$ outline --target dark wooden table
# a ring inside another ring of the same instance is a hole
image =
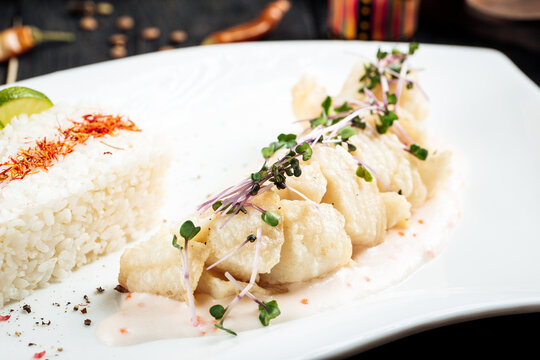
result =
[[[68,30],[76,33],[77,41],[73,44],[48,44],[20,57],[19,79],[24,79],[68,68],[109,60],[108,36],[115,32],[114,20],[118,15],[129,14],[136,20],[136,27],[129,32],[130,39],[127,45],[128,55],[152,52],[165,45],[169,45],[168,34],[173,30],[180,29],[188,32],[188,41],[175,47],[196,46],[208,33],[254,18],[267,1],[261,0],[203,0],[199,1],[181,0],[108,0],[116,7],[112,16],[98,16],[99,28],[91,32],[82,31],[78,25],[78,18],[69,15],[66,10],[66,0],[0,0],[0,29],[9,27],[15,15],[21,16],[24,23],[34,25],[44,29]],[[415,40],[420,42],[490,47],[498,49],[508,56],[536,83],[540,85],[540,21],[520,22],[495,20],[484,17],[467,8],[462,0],[445,1],[435,0],[422,0],[419,25]],[[373,349],[363,353],[361,357],[370,358],[405,356],[434,357],[443,354],[453,356],[492,356],[507,353],[522,358],[536,354],[537,332],[533,331],[540,323],[540,313],[534,313],[490,318],[442,327],[413,335]],[[293,6],[282,22],[266,40],[313,39],[325,39],[328,35],[326,25],[326,0],[293,0]],[[140,30],[148,26],[159,26],[162,36],[157,40],[148,42],[140,38]],[[6,64],[0,64],[0,83],[6,78]]]

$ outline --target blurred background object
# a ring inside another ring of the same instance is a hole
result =
[[[396,41],[406,41],[412,39],[416,30],[420,5],[420,0],[329,0],[328,13],[328,26],[330,36],[339,39],[379,40]]]
[[[338,38],[355,39],[412,40],[427,43],[480,46],[498,49],[507,55],[536,83],[540,83],[540,20],[516,21],[488,15],[471,7],[468,3],[481,2],[487,4],[528,2],[528,9],[535,9],[540,0],[280,0],[112,0],[104,1],[74,0],[1,0],[0,5],[0,30],[12,27],[14,17],[23,18],[23,24],[46,30],[66,31],[76,34],[77,41],[70,44],[44,44],[19,57],[18,80],[83,65],[149,52],[199,45],[204,41],[225,42],[248,39],[271,40],[302,40]],[[0,63],[0,83],[4,83],[7,75],[7,63]],[[250,30],[245,32],[247,24]]]
[[[536,0],[467,0],[467,4],[478,11],[490,16],[504,19],[515,20],[540,20],[540,1]]]

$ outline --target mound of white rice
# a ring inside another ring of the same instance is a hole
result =
[[[163,179],[171,160],[164,148],[141,132],[121,131],[118,136],[89,139],[85,144],[77,145],[75,150],[46,171],[41,171],[27,176],[23,179],[0,184],[0,307],[11,300],[21,300],[34,289],[66,276],[74,269],[95,260],[99,256],[122,248],[126,243],[143,235],[160,221],[160,206],[164,201]],[[22,116],[0,131],[0,164],[17,154],[19,149],[33,146],[35,140],[44,138],[51,139],[59,125],[63,128],[70,127],[69,119],[80,121],[82,115],[93,111],[72,111],[68,114],[56,107],[43,113],[30,117]]]

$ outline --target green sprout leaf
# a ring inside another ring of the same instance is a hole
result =
[[[411,55],[413,55],[419,47],[419,44],[415,42],[413,42],[409,44],[409,49],[408,53]]]
[[[262,156],[266,159],[270,157],[274,154],[275,150],[274,148],[270,147],[265,147],[261,149]]]
[[[271,211],[265,211],[261,216],[262,220],[269,225],[274,227],[278,225],[280,218],[281,217],[277,214]]]
[[[341,106],[333,108],[336,113],[348,112],[347,111],[353,110],[353,108],[349,106],[347,101],[345,101]]]
[[[195,227],[195,226],[192,221],[188,220],[189,221],[184,222],[181,227],[180,230],[180,234],[184,239],[189,240],[193,239],[199,232],[201,228],[199,227]]]
[[[388,129],[392,126],[393,122],[394,121],[398,119],[397,115],[392,111],[388,111],[384,114],[379,115],[380,122],[381,123],[376,125],[377,131],[381,134],[382,134],[386,133]]]
[[[217,320],[218,320],[222,319],[224,315],[226,310],[222,305],[218,304],[216,304],[209,309],[210,314]]]
[[[426,159],[428,155],[428,151],[424,148],[423,148],[416,144],[412,144],[410,147],[409,152],[421,160],[426,160]]]
[[[366,123],[358,116],[357,116],[352,119],[352,125],[361,129],[365,129],[366,127]]]
[[[332,100],[330,96],[327,96],[323,102],[322,101],[321,105],[323,109],[323,113],[327,115],[329,114],[330,109],[332,102]]]
[[[307,142],[304,142],[296,147],[295,149],[297,154],[302,154],[302,159],[305,161],[309,160],[311,158],[312,154],[312,150],[310,146]]]
[[[356,134],[356,130],[349,126],[346,126],[339,131],[339,135],[340,135],[343,141],[347,141],[348,139]]]
[[[229,329],[224,327],[222,324],[218,323],[213,325],[215,326],[215,327],[224,331],[232,335],[237,336],[237,333]]]
[[[357,150],[357,147],[355,145],[348,143],[347,142],[348,147],[348,151],[351,152],[352,152]]]
[[[275,299],[271,301],[262,303],[266,306],[259,305],[259,312],[260,310],[259,319],[263,326],[268,326],[271,320],[274,319],[280,315],[281,313],[277,303]]]
[[[396,104],[397,102],[397,96],[394,94],[392,94],[388,92],[386,93],[387,99],[388,104]]]
[[[251,176],[252,181],[257,181],[261,180],[261,176],[260,172],[256,172],[258,173],[252,173]]]
[[[296,134],[280,134],[278,137],[278,141],[280,145],[282,144],[287,148],[289,149],[294,147],[297,143],[296,142]]]
[[[247,240],[252,243],[258,238],[253,234],[251,234],[247,236]]]
[[[320,125],[326,125],[328,121],[327,116],[325,113],[322,113],[321,116],[318,117],[314,119],[310,120],[310,126],[313,128],[315,128]]]
[[[380,47],[377,52],[377,56],[376,54],[377,59],[384,59],[388,54],[387,52],[381,51]]]
[[[411,89],[412,89],[414,85],[413,84],[412,82],[408,82],[406,86],[406,88],[410,90]]]
[[[173,235],[172,245],[176,248],[178,249],[182,249],[183,247],[179,244],[178,243],[178,239],[176,235]]]
[[[365,180],[366,182],[370,182],[374,179],[373,178],[371,174],[365,167],[360,164],[359,165],[356,171],[356,175],[361,178]]]

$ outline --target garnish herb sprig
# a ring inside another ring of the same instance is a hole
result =
[[[258,304],[260,313],[259,318],[261,322],[264,326],[268,326],[270,320],[280,315],[279,308],[276,301],[264,302],[256,298],[249,290],[254,286],[258,270],[262,238],[262,229],[258,227],[256,236],[251,235],[247,237],[246,241],[250,242],[255,241],[255,252],[253,260],[252,271],[249,283],[243,288],[229,272],[225,272],[225,277],[241,291],[231,302],[227,307],[217,304],[213,306],[209,309],[210,314],[217,320],[221,320],[215,326],[220,329],[223,330],[232,335],[238,335],[232,330],[224,327],[223,323],[227,315],[236,303],[241,300],[243,296],[248,296],[255,302]]]
[[[189,273],[188,243],[188,241],[194,238],[200,231],[200,227],[194,225],[192,221],[188,220],[183,223],[180,228],[179,233],[182,238],[184,238],[184,244],[183,248],[178,242],[176,234],[173,236],[172,245],[179,249],[182,266],[184,270],[184,282],[188,300],[189,306],[191,310],[192,314],[192,320],[193,326],[197,326],[199,322],[198,321],[195,308],[193,294],[191,290],[191,285]]]

